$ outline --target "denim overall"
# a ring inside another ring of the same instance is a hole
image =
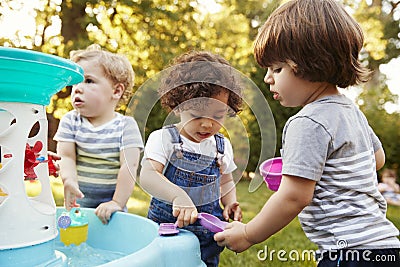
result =
[[[222,209],[219,202],[220,198],[220,164],[217,158],[217,153],[224,154],[224,137],[220,134],[214,135],[217,146],[216,156],[212,157],[182,150],[182,141],[178,129],[173,125],[163,127],[168,130],[172,137],[172,142],[174,145],[174,149],[164,169],[164,176],[173,183],[181,187],[191,198],[196,207],[198,212],[207,212],[223,220]],[[195,223],[183,228],[194,233],[200,241],[201,255],[202,260],[209,266],[218,266],[219,260],[219,255],[224,248],[217,245],[213,238],[214,234],[200,225],[197,220]],[[177,220],[172,214],[172,205],[153,197],[151,201],[148,214],[148,218],[158,223],[173,223]]]

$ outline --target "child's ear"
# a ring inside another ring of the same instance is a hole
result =
[[[125,88],[123,84],[121,83],[117,83],[119,84],[114,85],[113,92],[113,98],[118,99],[120,99],[124,92]]]

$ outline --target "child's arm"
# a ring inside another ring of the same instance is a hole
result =
[[[150,195],[168,202],[172,203],[173,207],[173,216],[177,218],[178,226],[181,227],[186,226],[195,222],[197,218],[197,210],[191,199],[183,189],[169,181],[162,173],[163,171],[164,165],[159,162],[150,159],[146,159],[143,164],[140,174],[140,183],[143,189],[147,191]]]
[[[385,162],[385,154],[383,148],[378,149],[375,153],[376,166],[376,170],[378,170],[382,168],[384,166]]]
[[[120,169],[118,173],[117,180],[116,189],[113,196],[112,200],[108,202],[102,203],[96,208],[95,213],[99,218],[103,224],[107,224],[111,217],[114,212],[123,210],[132,194],[136,180],[137,170],[139,162],[140,153],[140,149],[132,147],[121,151],[120,156]]]
[[[311,180],[293,176],[283,175],[281,184],[279,190],[271,196],[260,212],[247,224],[236,222],[228,224],[224,231],[216,234],[214,238],[220,246],[226,246],[230,249],[237,252],[242,252],[254,244],[261,242],[265,240],[283,228],[299,214],[311,201],[314,193],[314,189],[316,182]]]
[[[75,143],[71,142],[63,142],[61,141],[57,143],[57,153],[61,158],[59,163],[60,167],[60,175],[63,182],[64,188],[64,201],[65,207],[68,211],[73,207],[79,207],[79,204],[76,203],[76,198],[82,198],[84,197],[83,193],[79,190],[78,179],[77,181],[76,158]]]
[[[241,221],[242,219],[242,212],[236,197],[236,189],[234,181],[231,173],[228,174],[223,174],[221,177],[221,184],[220,188],[221,192],[221,202],[224,207],[223,214],[224,217],[227,222],[231,216],[233,220],[237,221]]]

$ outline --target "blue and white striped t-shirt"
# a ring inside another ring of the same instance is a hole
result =
[[[400,248],[400,243],[397,238],[399,231],[386,217],[386,203],[377,188],[376,164],[374,154],[382,145],[360,110],[347,98],[343,95],[336,95],[323,98],[309,104],[288,120],[284,128],[282,138],[283,174],[297,176],[317,181],[312,202],[299,215],[300,222],[308,238],[319,246],[320,250],[347,248],[352,249],[369,249]]]
[[[76,144],[76,161],[79,187],[85,197],[80,204],[86,207],[96,207],[102,202],[111,200],[114,193],[117,180],[117,175],[120,168],[120,153],[125,149],[133,147],[143,149],[143,143],[137,123],[133,118],[116,113],[114,118],[110,121],[98,127],[94,127],[86,118],[81,116],[77,111],[73,110],[65,115],[61,120],[57,131],[54,137],[55,141],[72,142]]]

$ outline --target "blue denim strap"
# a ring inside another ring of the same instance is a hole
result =
[[[216,145],[218,153],[222,154],[223,156],[224,152],[224,136],[220,133],[218,133],[214,135],[216,141]]]
[[[168,130],[172,138],[172,143],[176,144],[177,143],[182,144],[182,140],[180,136],[179,132],[176,126],[174,125],[166,125],[168,126],[164,126],[163,128]]]
[[[178,130],[176,126],[174,125],[166,125],[168,126],[164,126],[163,128],[168,130],[172,138],[172,143],[177,143],[182,144],[182,140]],[[224,152],[224,136],[220,133],[218,133],[214,135],[216,142],[216,146],[218,153],[222,154],[223,156]]]

